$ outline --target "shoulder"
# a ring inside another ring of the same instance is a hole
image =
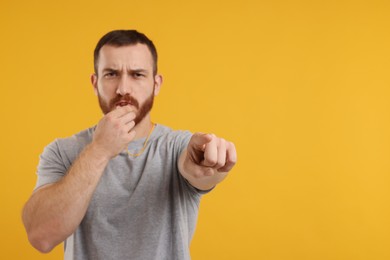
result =
[[[94,127],[91,127],[73,135],[69,137],[65,138],[59,138],[54,141],[59,147],[60,149],[65,150],[74,150],[80,147],[83,147],[91,142],[93,137]]]
[[[66,173],[73,162],[78,156],[82,149],[92,140],[93,128],[90,128],[67,138],[60,138],[56,139],[48,145],[45,148],[41,154],[37,170],[38,180],[35,189],[41,186],[49,183],[53,183],[61,179]]]
[[[159,124],[156,124],[155,131],[155,132],[152,137],[154,139],[168,139],[183,138],[187,138],[193,135],[192,134],[190,131],[186,130],[174,130],[171,128],[170,127]]]
[[[60,157],[64,160],[68,160],[73,161],[85,146],[92,141],[92,138],[94,129],[95,128],[91,127],[69,137],[63,138],[58,138],[53,141],[48,145],[45,148],[42,155],[51,157],[52,156]]]
[[[162,142],[170,144],[187,144],[192,135],[191,131],[185,130],[174,130],[169,127],[163,125],[157,124],[155,128],[155,131],[151,137],[151,141],[154,142],[152,141]]]

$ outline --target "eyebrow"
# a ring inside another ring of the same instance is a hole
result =
[[[148,73],[148,70],[139,68],[140,69],[132,69],[128,70],[128,72],[135,73]],[[105,72],[119,72],[120,70],[112,68],[105,68],[101,71],[104,73]]]

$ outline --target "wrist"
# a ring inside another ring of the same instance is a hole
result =
[[[86,148],[88,152],[92,157],[95,160],[102,163],[108,163],[108,161],[113,157],[109,155],[108,151],[97,144],[98,143],[92,142]]]

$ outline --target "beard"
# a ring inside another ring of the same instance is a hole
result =
[[[132,105],[133,106],[137,109],[136,114],[136,118],[134,119],[135,125],[136,125],[144,119],[146,115],[150,112],[153,106],[154,100],[154,87],[151,95],[146,99],[144,103],[140,105],[138,101],[133,97],[127,94],[125,96],[119,95],[118,95],[112,99],[108,102],[105,101],[100,95],[100,93],[98,93],[98,98],[100,107],[104,115],[105,115],[116,108],[117,104],[122,101]]]

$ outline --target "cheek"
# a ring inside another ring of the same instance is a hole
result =
[[[145,84],[141,84],[135,89],[134,89],[133,93],[132,93],[134,97],[141,99],[143,101],[145,100],[153,94],[154,96],[154,87],[153,83],[147,82],[143,83]]]
[[[116,94],[116,88],[112,85],[114,84],[103,83],[105,84],[100,83],[98,86],[98,91],[100,95],[106,97],[110,97]]]

